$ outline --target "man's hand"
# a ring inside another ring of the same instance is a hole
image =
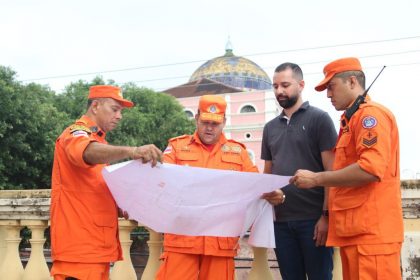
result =
[[[316,223],[314,231],[314,235],[313,239],[315,240],[315,244],[317,247],[320,246],[324,246],[326,243],[328,231],[328,217],[322,216],[321,216],[317,223]]]
[[[317,173],[307,170],[297,170],[294,176],[290,178],[289,183],[293,184],[297,187],[303,189],[308,189],[319,185],[317,182],[316,177],[317,179]]]
[[[285,199],[285,196],[282,190],[280,189],[267,193],[265,193],[260,197],[263,199],[267,200],[270,204],[274,206],[277,205],[284,203]]]
[[[129,215],[128,212],[125,211],[120,208],[118,208],[118,217],[122,218],[120,217],[122,217],[127,220],[129,219]]]
[[[156,146],[152,144],[142,146],[133,148],[131,156],[132,159],[141,159],[143,163],[151,162],[152,166],[152,167],[156,166],[157,162],[162,162],[162,153]]]

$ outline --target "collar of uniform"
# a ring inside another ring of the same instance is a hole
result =
[[[96,123],[87,116],[85,115],[84,114],[81,118],[76,121],[76,123],[82,123],[86,125],[87,127],[91,129],[92,133],[92,134],[96,134],[98,136],[105,139],[106,133],[99,128]],[[95,132],[94,129],[91,128],[97,128]]]
[[[196,131],[193,136],[191,140],[191,142],[196,142],[202,145],[205,145],[200,139],[198,135],[197,131]],[[223,134],[221,134],[219,139],[217,143],[214,144],[220,143],[222,145],[226,143],[227,141],[227,140],[223,132],[221,133]]]
[[[309,106],[309,101],[305,101],[299,108],[295,113],[299,111],[308,109],[310,105]],[[281,119],[283,118],[288,119],[288,118],[284,112],[284,110],[282,110],[281,114],[279,116],[280,120]]]
[[[359,107],[361,107],[365,106],[367,102],[371,101],[371,99],[369,95],[366,95],[365,98],[365,102],[363,103],[361,103]],[[355,98],[346,109],[350,108],[355,103],[357,98],[356,99]]]
[[[365,102],[361,104],[360,103],[360,107],[363,107],[367,105],[367,103],[372,101],[369,95],[368,94],[365,98]]]

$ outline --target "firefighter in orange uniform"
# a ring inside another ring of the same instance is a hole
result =
[[[86,280],[105,280],[109,279],[110,262],[114,262],[122,259],[121,248],[118,238],[118,213],[117,206],[102,177],[101,170],[108,163],[128,158],[140,159],[144,162],[151,161],[154,166],[161,157],[161,151],[153,145],[147,145],[139,147],[117,146],[107,145],[105,138],[106,132],[115,128],[122,117],[121,113],[124,107],[133,107],[133,103],[123,98],[120,88],[113,86],[99,85],[90,87],[87,113],[63,131],[56,141],[52,177],[51,210],[51,243],[53,263],[51,274],[55,280],[73,279]]]
[[[181,165],[248,172],[258,172],[257,168],[251,161],[244,145],[238,142],[226,138],[222,132],[226,121],[225,117],[226,103],[222,97],[215,95],[205,95],[200,98],[198,112],[195,117],[196,121],[196,132],[192,135],[186,135],[170,139],[168,146],[164,152],[164,162]],[[157,279],[162,280],[234,280],[234,257],[237,252],[239,238],[225,237],[188,236],[169,234],[164,234],[164,252],[162,256],[163,262],[157,274]]]
[[[336,110],[345,110],[341,120],[341,127],[335,150],[335,159],[333,171],[315,173],[305,170],[298,170],[291,180],[298,188],[308,188],[319,185],[329,186],[329,226],[327,246],[340,246],[344,280],[369,279],[393,280],[401,279],[400,260],[401,245],[403,241],[403,225],[399,169],[399,139],[396,121],[392,113],[381,105],[370,100],[365,89],[365,77],[358,58],[343,58],[330,63],[324,67],[325,79],[315,88],[318,92],[327,89],[327,94]]]

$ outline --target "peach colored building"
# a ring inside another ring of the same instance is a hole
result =
[[[227,109],[226,114],[227,120],[225,130],[224,130],[227,137],[243,143],[246,145],[252,159],[257,165],[261,173],[262,172],[264,163],[260,158],[263,127],[270,120],[279,114],[280,108],[274,96],[271,79],[267,75],[257,64],[245,58],[234,56],[229,42],[227,43],[225,55],[210,60],[205,63],[196,70],[191,77],[188,83],[163,91],[174,96],[180,103],[189,117],[193,117],[197,111],[199,97],[206,94],[219,94],[223,96],[227,102]]]

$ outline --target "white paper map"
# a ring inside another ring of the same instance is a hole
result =
[[[259,197],[264,193],[269,192],[287,185],[290,177],[265,174],[220,170],[183,166],[164,163],[152,168],[150,164],[143,164],[139,161],[128,161],[122,163],[109,166],[103,169],[103,176],[111,192],[119,207],[129,213],[131,219],[134,219],[157,232],[179,234],[195,236],[210,236],[229,237],[242,236],[247,230],[251,228],[249,244],[256,247],[275,248],[273,224],[273,210],[271,205]]]

